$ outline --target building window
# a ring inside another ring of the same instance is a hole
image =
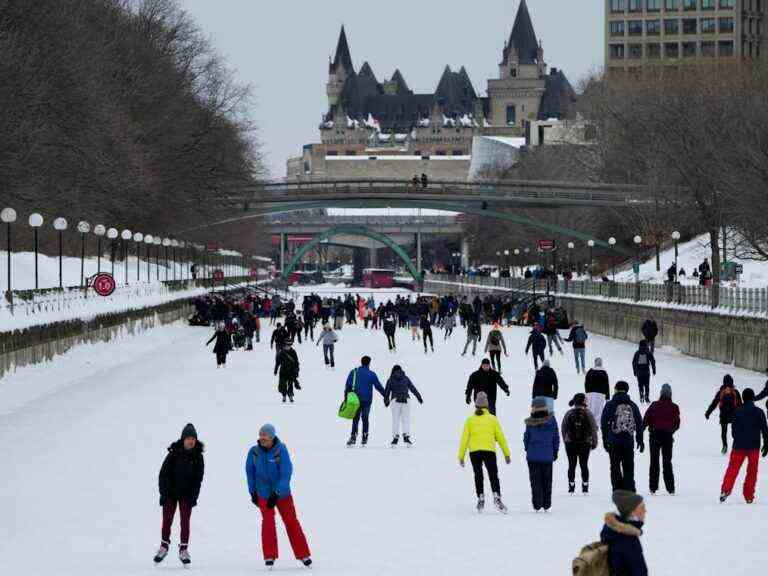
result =
[[[614,13],[623,13],[624,11],[624,0],[611,0],[611,12]]]
[[[719,7],[722,9],[731,9],[735,8],[735,4],[736,0],[719,0]]]
[[[716,8],[717,0],[702,0],[701,7],[702,10],[715,10]]]
[[[701,43],[701,53],[702,57],[712,58],[716,56],[716,45],[714,41],[705,41]]]
[[[464,151],[459,149],[456,149],[452,151],[452,155],[455,156],[462,156],[464,155]]]
[[[720,33],[733,33],[734,29],[734,17],[720,17],[719,20],[719,29]]]
[[[646,45],[646,55],[649,60],[657,60],[661,58],[661,45],[657,43],[651,43]]]
[[[732,57],[734,54],[734,41],[718,41],[718,57]]]
[[[642,59],[642,44],[628,44],[628,58],[633,59]]]
[[[642,10],[642,0],[629,0],[629,12],[641,12]]]
[[[680,7],[680,0],[665,0],[665,10],[669,12],[670,11],[678,11]]]
[[[697,19],[693,18],[687,18],[682,20],[682,28],[683,34],[697,34],[698,30]]]
[[[610,32],[610,36],[616,37],[625,35],[625,21],[611,21],[609,25]]]
[[[437,150],[436,153],[437,156],[446,156],[447,154],[445,150]]]
[[[683,9],[687,11],[694,11],[698,9],[698,5],[697,7],[698,0],[683,0]]]
[[[665,35],[679,35],[679,19],[664,19],[664,29]]]
[[[697,53],[697,47],[696,42],[682,42],[682,52],[683,58],[691,58],[696,57]]]
[[[329,150],[326,152],[326,156],[338,156],[338,151],[334,150]]]
[[[641,36],[643,31],[643,20],[630,20],[628,23],[628,34],[631,36]]]
[[[624,44],[611,44],[609,52],[610,54],[610,59],[617,60],[624,59],[625,56],[624,51]]]
[[[679,43],[664,43],[664,53],[665,59],[675,59],[679,58]]]
[[[646,36],[656,36],[660,35],[661,31],[661,20],[646,20]]]
[[[514,126],[516,123],[516,108],[513,104],[506,107],[506,121],[508,126]]]
[[[701,30],[702,34],[710,34],[715,33],[717,29],[716,20],[715,18],[701,18]]]
[[[661,10],[661,0],[647,0],[647,11],[650,12],[657,12]]]

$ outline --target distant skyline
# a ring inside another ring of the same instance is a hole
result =
[[[496,77],[504,43],[509,37],[520,0],[482,0],[471,5],[472,11],[449,9],[450,4],[440,0],[389,0],[385,2],[350,0],[259,2],[255,0],[181,0],[183,6],[225,58],[241,82],[251,84],[257,101],[253,116],[257,122],[271,178],[283,178],[287,158],[300,155],[302,145],[319,140],[318,125],[327,108],[325,89],[329,58],[335,50],[341,25],[345,25],[356,71],[368,60],[378,79],[389,78],[396,68],[401,71],[410,88],[416,92],[433,92],[446,65],[456,70],[464,65],[478,93],[485,96],[487,79]],[[543,46],[547,65],[563,70],[573,84],[603,63],[604,0],[527,0],[536,33]]]

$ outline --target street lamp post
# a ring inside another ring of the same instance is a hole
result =
[[[173,269],[173,279],[174,283],[177,279],[176,260],[176,249],[179,245],[179,242],[177,240],[173,239],[171,242],[172,261]]]
[[[150,275],[151,257],[151,246],[154,242],[154,239],[152,235],[145,235],[144,238],[144,242],[146,245],[147,274],[147,281],[149,284],[151,273]]]
[[[97,238],[97,274],[100,273],[100,265],[102,253],[102,238],[106,233],[107,231],[105,226],[99,224],[94,227],[93,231]]]
[[[142,233],[136,232],[133,236],[133,240],[136,244],[136,252],[137,262],[136,271],[137,273],[136,278],[138,284],[140,281],[140,254],[141,244],[145,238]]]
[[[640,249],[642,242],[642,238],[640,235],[636,235],[633,239],[636,248],[635,253],[635,272],[636,282],[639,282],[640,254]]]
[[[17,220],[17,213],[13,208],[7,207],[0,211],[0,220],[6,224],[7,260],[7,295],[10,305],[12,311],[13,308],[12,283],[12,266],[11,262],[12,242],[11,225]]]
[[[58,244],[59,266],[59,289],[63,289],[63,231],[67,229],[68,223],[63,217],[59,217],[54,220],[53,225],[54,229],[58,232]]]
[[[594,279],[593,278],[593,252],[595,244],[595,241],[590,239],[587,243],[589,248],[589,270],[590,280]]]
[[[168,248],[170,247],[171,243],[170,239],[165,238],[161,241],[164,249],[164,255],[165,277],[166,283],[169,279],[168,262]]]
[[[162,239],[158,236],[154,237],[155,253],[156,280],[159,282],[160,280],[159,266],[160,254],[160,247],[162,244]]]
[[[33,228],[34,242],[35,268],[35,290],[39,289],[39,271],[38,267],[39,245],[39,238],[38,231],[44,221],[43,217],[38,213],[34,213],[29,216],[28,223]]]
[[[513,264],[513,272],[516,277],[517,273],[514,270],[515,266],[520,267],[520,249],[516,249],[514,250],[515,258]]]
[[[133,234],[130,230],[126,229],[121,233],[121,237],[123,246],[124,268],[124,284],[128,286],[128,259],[129,253],[128,242],[133,238]]]
[[[78,223],[77,229],[81,235],[81,273],[80,284],[81,288],[85,288],[85,271],[84,266],[86,243],[86,235],[90,232],[91,228],[89,223],[85,221],[82,221]]]
[[[676,230],[672,232],[672,237],[674,241],[674,247],[675,279],[675,283],[679,283],[679,271],[678,267],[679,247],[679,241],[681,237],[680,232]]]
[[[610,248],[610,252],[612,268],[612,279],[615,284],[615,264],[614,249],[616,241],[615,237],[610,237],[608,241]]]
[[[115,273],[115,239],[119,236],[118,230],[111,226],[106,233],[107,237],[110,241],[110,250],[111,270],[111,274],[114,279]]]

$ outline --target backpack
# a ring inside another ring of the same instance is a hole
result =
[[[571,442],[579,444],[591,444],[592,440],[591,427],[588,415],[585,410],[579,409],[572,413],[568,423],[568,434]]]
[[[550,330],[556,330],[557,328],[557,321],[554,316],[550,316],[548,320],[547,321],[547,328]]]
[[[348,392],[342,404],[339,409],[338,415],[340,418],[352,420],[356,415],[360,408],[360,402],[359,397],[356,392],[356,385],[358,370],[355,368],[353,379],[352,388],[350,392]]]
[[[608,546],[599,542],[594,542],[583,547],[580,552],[579,556],[574,559],[572,563],[572,572],[573,576],[610,576],[610,571],[608,559]]]
[[[638,366],[646,366],[649,364],[648,359],[648,355],[645,353],[639,353],[637,362]]]
[[[585,330],[583,327],[579,326],[576,330],[574,334],[574,342],[578,344],[584,344],[588,338]]]
[[[720,396],[719,409],[720,407],[721,412],[730,413],[734,412],[740,405],[739,400],[737,396],[732,388],[727,388],[723,390]]]
[[[498,332],[497,331],[493,331],[490,335],[490,342],[492,346],[499,346],[500,342],[500,336]]]
[[[612,427],[612,432],[617,435],[622,433],[626,433],[634,436],[636,431],[636,424],[631,406],[627,404],[621,404],[617,406]]]

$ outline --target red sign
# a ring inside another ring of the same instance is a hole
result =
[[[206,245],[206,250],[212,252],[213,252],[217,251],[221,249],[220,245],[217,243],[209,243],[207,244]]]
[[[550,252],[555,250],[556,244],[554,240],[538,240],[538,249],[543,252]]]
[[[116,290],[116,283],[112,275],[108,273],[99,273],[92,278],[91,284],[95,292],[100,296],[105,297],[110,295]]]
[[[308,243],[312,241],[314,237],[311,235],[286,235],[286,242],[289,244],[304,244]],[[271,238],[271,244],[274,246],[280,246],[280,235],[273,235]]]
[[[223,270],[219,269],[217,269],[213,271],[213,279],[219,281],[223,280],[224,278],[224,274]]]

